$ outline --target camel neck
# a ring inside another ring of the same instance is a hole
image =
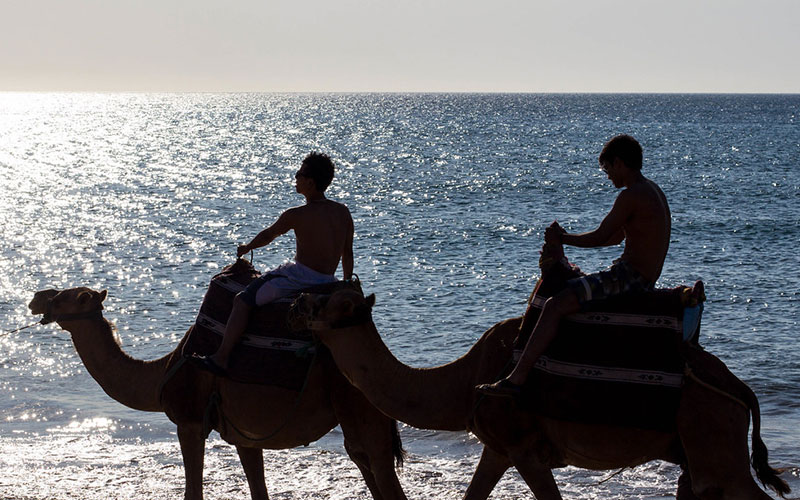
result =
[[[373,322],[364,325],[333,331],[321,337],[332,353],[338,367],[345,375],[367,398],[376,407],[391,417],[416,427],[430,429],[457,431],[466,429],[470,416],[475,386],[473,361],[468,354],[451,363],[433,368],[412,368],[397,360],[382,341]]]
[[[144,411],[162,411],[158,393],[159,382],[165,372],[169,356],[153,361],[136,360],[125,353],[116,340],[111,324],[104,318],[90,320],[60,320],[59,325],[71,334],[74,346],[91,376],[97,381],[108,395],[117,401],[131,408]]]

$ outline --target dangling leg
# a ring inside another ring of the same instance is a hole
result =
[[[493,384],[483,384],[477,387],[478,391],[487,395],[500,396],[514,396],[520,392],[521,385],[525,382],[530,371],[538,359],[556,336],[559,323],[563,316],[579,311],[580,307],[577,296],[571,290],[567,289],[546,301],[538,321],[527,342],[519,361],[511,373],[505,378]]]
[[[238,296],[234,300],[233,308],[227,323],[222,342],[219,349],[209,357],[213,362],[224,370],[227,370],[231,353],[238,343],[244,332],[248,323],[252,306]]]

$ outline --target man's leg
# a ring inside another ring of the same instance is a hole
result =
[[[480,392],[490,395],[507,395],[519,391],[519,387],[524,383],[535,363],[556,336],[561,317],[580,311],[580,305],[577,297],[572,290],[567,289],[548,299],[545,303],[540,316],[526,344],[519,361],[509,376],[493,384],[484,384],[477,387]]]
[[[556,336],[559,323],[562,317],[579,311],[580,307],[577,297],[572,290],[567,289],[546,301],[538,321],[526,344],[519,361],[507,379],[515,385],[522,385],[538,359]]]
[[[233,308],[227,322],[221,345],[215,353],[210,356],[211,361],[224,370],[227,370],[230,355],[234,348],[238,343],[243,333],[247,326],[252,307],[237,295],[234,300]]]

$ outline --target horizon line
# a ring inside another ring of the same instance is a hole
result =
[[[299,90],[295,91],[281,90],[91,90],[87,89],[81,90],[38,90],[0,89],[0,93],[39,94],[53,94],[57,93],[70,94],[294,94],[298,95],[307,94],[415,94],[424,95],[441,94],[512,95],[783,95],[787,96],[800,95],[800,91],[793,92],[775,91],[508,91],[500,90],[496,91],[478,90]]]

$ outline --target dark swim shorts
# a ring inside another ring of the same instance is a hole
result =
[[[646,291],[651,290],[654,284],[645,278],[631,266],[627,262],[619,260],[606,270],[576,278],[567,281],[567,287],[576,293],[580,305],[590,301],[601,300],[629,292]]]

